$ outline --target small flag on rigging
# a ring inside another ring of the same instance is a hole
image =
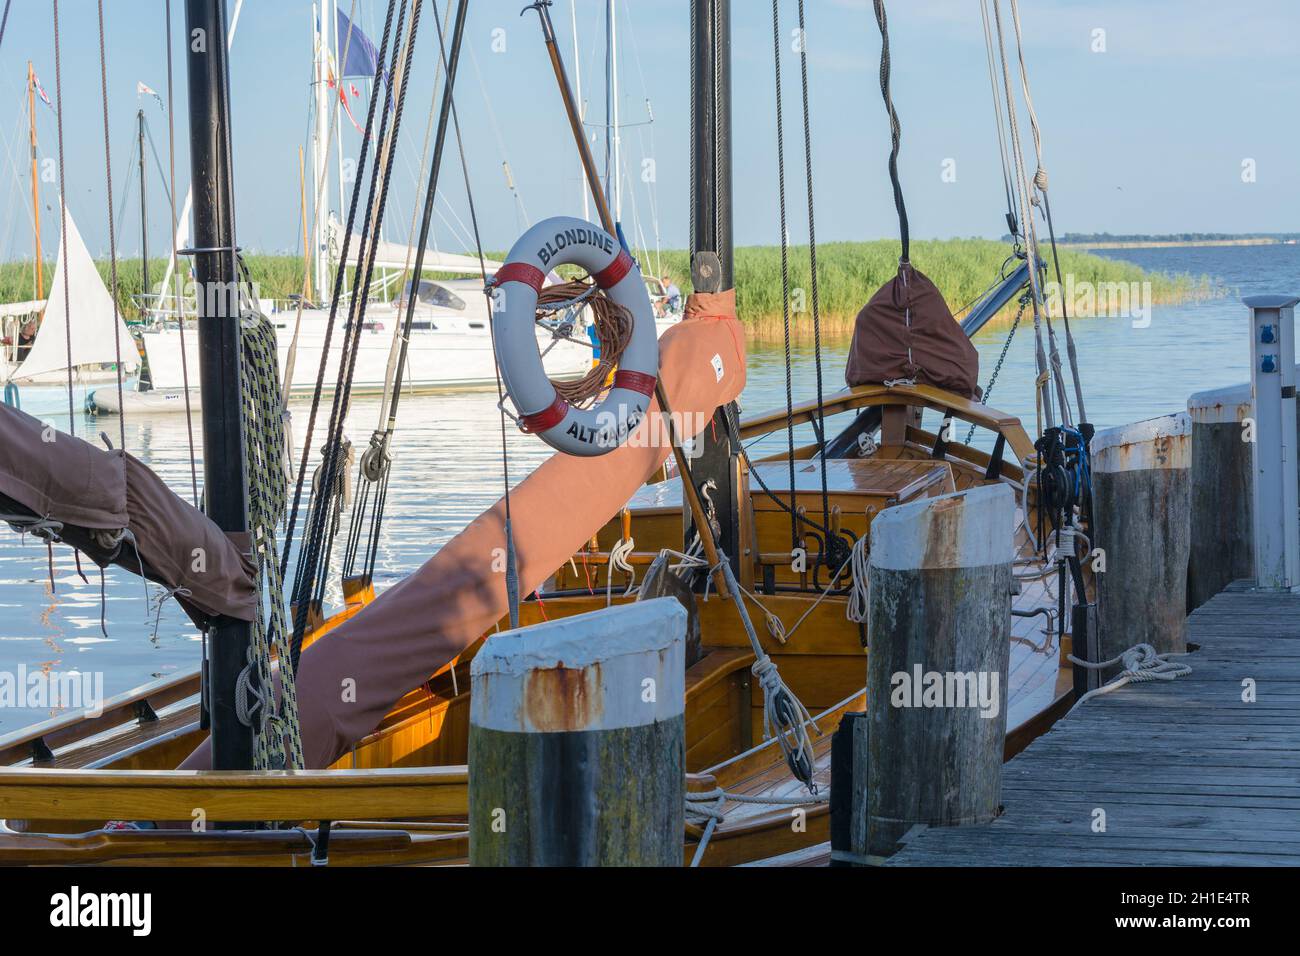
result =
[[[32,78],[35,90],[45,104],[53,110],[53,105],[42,86],[33,69]]]
[[[165,107],[159,94],[145,83],[141,81],[137,81],[137,96],[149,95],[154,97],[157,101],[161,109],[165,112]]]

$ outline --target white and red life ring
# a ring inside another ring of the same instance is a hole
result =
[[[506,390],[519,413],[520,428],[537,435],[557,450],[578,456],[595,457],[606,453],[621,445],[647,414],[658,376],[658,341],[648,290],[634,261],[616,238],[598,226],[573,217],[556,217],[537,223],[517,241],[493,281],[492,327],[498,363]],[[607,395],[589,409],[577,409],[559,396],[546,374],[536,345],[535,318],[538,295],[549,272],[562,263],[583,267],[611,300],[629,310],[633,319],[633,330]]]

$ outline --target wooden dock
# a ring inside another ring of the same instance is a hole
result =
[[[1191,615],[1187,640],[1200,648],[1186,659],[1194,673],[1173,681],[1130,685],[1084,703],[1003,768],[1002,815],[991,824],[960,828],[915,828],[889,866],[1022,865],[1031,866],[1124,865],[1300,865],[1300,595],[1263,594],[1229,587]],[[1255,702],[1242,700],[1253,680]]]

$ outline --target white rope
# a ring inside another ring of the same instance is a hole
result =
[[[691,792],[685,793],[685,813],[687,821],[704,827],[690,866],[694,868],[699,866],[716,827],[725,821],[725,812],[723,808],[728,801],[744,804],[793,807],[824,804],[829,802],[829,794],[812,793],[808,796],[757,796],[727,792],[720,788],[696,793]]]
[[[618,542],[610,551],[607,563],[606,582],[606,607],[612,605],[612,586],[614,571],[621,571],[630,575],[628,586],[625,590],[623,596],[630,596],[634,589],[636,572],[632,565],[628,563],[627,558],[634,552],[635,542],[631,536]]]
[[[854,543],[850,557],[852,583],[846,609],[846,616],[849,621],[861,624],[867,622],[869,610],[869,537],[865,534]]]
[[[1187,656],[1181,653],[1158,654],[1152,645],[1143,643],[1134,646],[1113,659],[1104,662],[1094,663],[1081,660],[1072,654],[1068,655],[1069,662],[1089,670],[1101,670],[1117,664],[1122,666],[1120,673],[1106,684],[1083,695],[1076,703],[1081,704],[1094,697],[1112,692],[1130,683],[1140,683],[1154,681],[1171,681],[1192,673],[1191,665],[1170,661],[1172,657]]]

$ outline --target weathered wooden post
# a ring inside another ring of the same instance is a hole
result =
[[[1092,545],[1102,553],[1095,559],[1101,660],[1109,660],[1138,643],[1152,644],[1158,653],[1183,652],[1186,648],[1187,575],[1190,550],[1191,466],[1191,422],[1186,412],[1099,431],[1092,441],[1093,492],[1098,528]]]
[[[1246,426],[1253,413],[1250,383],[1196,393],[1187,400],[1192,433],[1190,477],[1191,482],[1189,562],[1187,584],[1187,613],[1199,607],[1233,581],[1253,577],[1253,515],[1250,441],[1254,431]]]
[[[492,635],[473,660],[469,752],[470,859],[474,866],[681,866],[684,840],[684,638],[688,614],[674,597],[624,605]]]
[[[901,838],[913,825],[950,826],[990,822],[998,812],[1005,741],[1008,664],[1010,655],[1012,570],[1015,500],[1008,485],[990,485],[886,509],[871,523],[869,596],[867,825],[865,846],[854,846],[854,857],[891,855]]]

